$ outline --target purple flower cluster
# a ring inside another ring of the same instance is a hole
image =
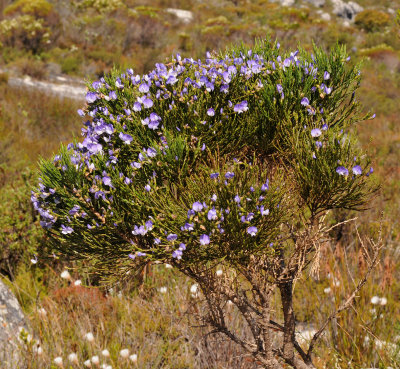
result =
[[[275,101],[280,99],[282,105],[293,93],[281,77],[292,69],[301,68],[304,76],[315,80],[313,90],[299,93],[302,98],[300,103],[312,116],[324,109],[315,102],[320,92],[329,95],[332,91],[332,81],[329,71],[318,71],[314,63],[303,59],[296,50],[287,57],[275,56],[270,61],[250,51],[246,53],[241,52],[221,58],[208,52],[205,62],[177,55],[171,64],[158,63],[150,73],[138,76],[130,69],[114,79],[106,77],[94,82],[86,95],[87,106],[77,111],[80,117],[87,119],[82,130],[83,142],[68,145],[68,153],[54,161],[62,176],[71,168],[83,173],[89,184],[88,194],[84,194],[85,200],[90,206],[100,204],[110,212],[114,194],[119,182],[143,192],[144,197],[148,199],[154,194],[156,186],[151,173],[156,166],[147,171],[146,166],[161,159],[151,160],[158,156],[166,156],[169,149],[171,127],[175,135],[183,135],[198,124],[195,128],[214,129],[225,118],[232,116],[239,121],[246,118],[255,106],[254,90],[263,89],[267,80],[271,81]],[[249,195],[233,192],[229,207],[217,206],[222,194],[214,194],[207,201],[195,201],[188,211],[188,219],[180,228],[182,233],[165,233],[154,239],[154,245],[167,244],[173,258],[180,260],[186,247],[184,236],[191,232],[196,232],[196,245],[205,246],[214,243],[218,234],[224,235],[228,216],[236,216],[243,227],[243,233],[255,237],[263,232],[258,223],[270,218],[274,211],[263,199],[268,196],[269,184],[268,180],[258,188],[251,187]],[[32,201],[41,218],[42,226],[48,228],[54,226],[64,235],[72,234],[78,217],[84,218],[83,205],[69,205],[67,209],[57,209],[57,194],[40,184],[37,193],[32,193]],[[223,173],[210,173],[211,179],[225,184],[227,189],[240,176],[240,172],[227,171]],[[132,234],[137,239],[148,234],[154,227],[153,221],[149,219],[133,226]],[[177,119],[174,113],[180,104],[184,104],[185,110],[193,112],[194,119]],[[210,142],[193,136],[198,148],[206,153],[212,150]],[[323,136],[324,127],[311,129],[311,136],[315,138]],[[348,176],[349,170],[341,166],[335,169],[339,175]],[[357,165],[351,169],[355,176],[363,174],[361,167]],[[132,259],[146,255],[143,250],[129,255]],[[207,227],[198,230],[197,218],[201,219]],[[136,186],[136,175],[148,176]],[[182,153],[174,152],[173,157],[179,162]],[[218,94],[224,98],[218,100],[211,97]],[[314,143],[318,148],[323,146],[319,140]],[[99,225],[85,224],[90,229]],[[199,107],[195,103],[199,101],[204,104]]]

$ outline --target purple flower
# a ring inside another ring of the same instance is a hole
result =
[[[323,76],[324,80],[329,80],[330,78],[330,73],[326,71],[324,73],[324,78]]]
[[[211,173],[210,176],[211,179],[215,179],[219,177],[219,173],[215,172],[213,173]]]
[[[132,136],[128,135],[130,134],[125,134],[121,132],[120,131],[119,137],[124,143],[129,145],[132,141],[133,140]]]
[[[157,155],[157,151],[153,148],[151,147],[147,149],[146,152],[147,156],[151,158],[155,157]]]
[[[91,92],[89,91],[86,95],[86,100],[89,104],[92,103],[97,100],[97,94],[95,92]]]
[[[213,194],[211,198],[211,199],[214,203],[217,199],[217,195],[215,194]]]
[[[208,235],[206,234],[202,234],[200,237],[200,244],[203,245],[208,245],[210,243],[210,239]]]
[[[142,99],[142,102],[145,108],[151,108],[153,106],[153,102],[150,98],[146,97]]]
[[[322,126],[322,130],[326,131],[327,129],[328,131],[328,126],[329,125],[325,124]]]
[[[134,231],[133,229],[132,234],[137,235],[145,235],[147,232],[147,228],[142,225],[138,227],[136,224],[134,227]]]
[[[314,137],[319,137],[322,133],[322,131],[318,128],[314,128],[316,129],[312,129],[311,132],[311,136]]]
[[[305,106],[309,106],[310,103],[308,98],[306,97],[304,97],[301,101],[301,105]]]
[[[150,192],[151,190],[150,184],[149,186],[148,184],[144,187],[147,192]]]
[[[345,167],[341,166],[340,165],[337,169],[336,167],[336,171],[339,175],[348,176],[349,172],[348,171]]]
[[[234,201],[238,204],[240,204],[241,201],[239,196],[237,194],[234,199]]]
[[[211,108],[207,110],[207,115],[210,116],[214,116],[215,114],[215,110],[212,108]]]
[[[262,216],[267,215],[269,215],[269,209],[265,209],[263,205],[260,207],[260,212]]]
[[[263,192],[269,189],[269,179],[267,179],[265,185],[264,183],[261,187],[261,191]]]
[[[323,144],[322,143],[321,141],[316,141],[315,144],[317,147],[317,148],[321,148]]]
[[[139,87],[139,91],[143,93],[147,93],[149,90],[149,85],[146,83],[142,83]]]
[[[74,231],[72,227],[66,226],[65,227],[62,223],[61,228],[61,233],[67,235],[65,234],[69,234],[73,232]]]
[[[228,172],[225,174],[225,178],[228,179],[232,179],[234,177],[234,173],[232,172]]]
[[[324,90],[327,95],[328,95],[332,92],[332,88],[327,86],[324,86]]]
[[[85,114],[82,109],[78,109],[77,112],[79,116],[84,117],[85,115]]]
[[[191,223],[184,223],[186,224],[182,227],[181,228],[182,231],[186,230],[188,231],[192,231],[194,229],[194,225]]]
[[[117,78],[116,80],[116,84],[115,82],[117,88],[123,88],[124,86],[120,79],[121,78]]]
[[[208,220],[216,220],[217,218],[217,213],[215,209],[214,208],[210,210],[209,209],[207,216]]]
[[[283,92],[283,88],[281,84],[277,84],[276,86],[278,93],[282,94],[281,93]]]
[[[115,91],[110,91],[109,93],[109,97],[111,100],[115,100],[117,99],[117,95]]]
[[[179,261],[182,257],[182,252],[179,248],[178,250],[174,250],[172,253],[172,257],[178,259]]]
[[[192,208],[194,211],[199,212],[203,209],[203,204],[199,202],[195,202],[194,204],[193,202]]]
[[[356,175],[360,175],[362,174],[362,170],[361,166],[357,165],[353,167],[352,170],[353,174]]]
[[[177,234],[169,234],[167,237],[167,241],[174,241],[178,238]]]
[[[98,198],[102,197],[104,201],[105,199],[105,195],[103,191],[96,191],[94,195],[95,199],[100,199]]]
[[[102,179],[103,184],[107,186],[112,186],[111,178],[107,176],[104,176]]]
[[[78,205],[76,205],[69,211],[69,215],[73,216],[74,215],[80,210],[80,206]]]
[[[142,107],[141,108],[141,103],[137,101],[137,103],[136,101],[133,105],[133,110],[136,112],[141,111]]]
[[[248,105],[247,101],[243,101],[234,106],[234,112],[238,113],[239,114],[244,112],[248,110]]]
[[[255,236],[257,234],[258,230],[255,226],[252,226],[247,228],[247,233],[251,235],[251,236]]]

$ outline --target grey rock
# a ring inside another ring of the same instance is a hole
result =
[[[20,332],[23,328],[27,332],[27,324],[24,315],[16,298],[6,285],[0,280],[0,361],[2,369],[14,368],[18,367],[18,362],[20,361],[19,350],[20,344],[19,340]]]
[[[325,5],[326,1],[324,0],[302,0],[304,1],[311,4],[312,5],[316,7],[323,7]]]
[[[280,4],[281,6],[290,7],[294,5],[295,5],[296,0],[271,0],[271,2],[275,2]]]
[[[180,20],[184,23],[188,24],[189,23],[193,20],[193,14],[191,11],[179,9],[171,8],[167,8],[166,11],[167,12],[174,15]]]
[[[364,8],[358,4],[352,1],[351,1],[347,3],[341,0],[331,0],[331,2],[333,6],[333,13],[340,17],[341,17],[347,20],[354,21],[355,16],[360,12],[363,11]]]
[[[325,21],[330,21],[331,19],[331,17],[329,13],[323,12],[321,15],[321,19]]]

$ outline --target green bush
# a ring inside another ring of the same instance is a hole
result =
[[[368,32],[373,32],[381,30],[388,25],[390,21],[390,17],[387,13],[380,11],[372,9],[367,9],[357,14],[355,19],[355,23],[359,28],[363,29]]]
[[[40,181],[32,196],[33,205],[41,216],[41,224],[63,257],[87,260],[95,272],[116,282],[138,273],[148,262],[169,263],[198,283],[207,303],[203,318],[210,327],[240,345],[266,368],[282,359],[295,368],[314,368],[312,361],[313,343],[305,352],[296,344],[293,293],[294,283],[320,253],[320,244],[329,235],[330,221],[327,217],[332,209],[362,210],[378,188],[371,176],[370,162],[358,144],[352,129],[354,123],[373,117],[362,114],[353,94],[361,82],[358,67],[346,67],[347,55],[344,48],[338,46],[328,55],[316,47],[312,55],[302,50],[282,54],[277,45],[263,40],[251,50],[243,46],[227,50],[220,54],[208,53],[205,63],[178,56],[166,65],[158,63],[154,70],[144,76],[135,76],[132,70],[114,73],[88,85],[87,106],[79,113],[86,118],[83,142],[76,141],[61,149],[53,160],[42,160],[40,164]],[[238,308],[253,334],[251,343],[241,338],[238,332],[226,322],[224,309],[229,300]],[[281,321],[285,321],[280,329],[285,338],[279,352],[273,350],[270,320]],[[373,243],[368,274],[376,264],[378,248]],[[272,307],[274,290],[282,296],[280,305]]]
[[[31,15],[23,15],[10,19],[6,19],[0,22],[0,41],[6,46],[13,48],[19,47],[32,52],[33,54],[37,54],[43,50],[49,43],[51,34],[50,28],[46,27],[42,19],[37,19]]]
[[[61,67],[62,73],[69,74],[75,74],[79,72],[81,65],[82,59],[78,56],[71,55],[66,57],[61,61]]]
[[[6,274],[13,277],[16,273],[17,269],[21,262],[30,264],[29,260],[38,254],[39,250],[44,234],[38,227],[38,220],[28,200],[31,185],[34,178],[33,174],[27,170],[17,179],[10,183],[1,185],[1,177],[6,174],[0,165],[0,230],[0,273]]]
[[[48,16],[52,12],[53,8],[52,4],[45,0],[17,0],[11,4],[6,7],[3,12],[4,15],[7,16],[19,14],[28,14],[33,16],[37,18],[38,17],[44,18]]]

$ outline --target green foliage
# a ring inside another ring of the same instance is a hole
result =
[[[50,29],[46,27],[42,19],[37,19],[31,15],[21,15],[11,19],[6,19],[0,22],[0,39],[4,46],[9,46],[13,48],[18,47],[24,48],[25,50],[32,51],[32,53],[36,54],[43,50],[50,41]]]
[[[0,272],[10,275],[15,275],[20,262],[27,262],[37,253],[43,238],[43,233],[38,226],[37,218],[29,202],[30,190],[34,177],[29,170],[22,174],[21,179],[12,183],[0,185],[0,228],[2,231],[0,233]],[[2,171],[4,176],[4,171],[0,166],[0,174]]]
[[[112,116],[123,115],[121,122],[109,121],[116,131],[108,146],[113,149],[112,160],[106,154],[90,155],[91,170],[83,154],[63,147],[56,162],[41,160],[41,175],[45,202],[39,201],[40,191],[36,196],[36,205],[50,211],[55,223],[49,230],[49,235],[56,240],[55,247],[70,257],[91,259],[101,273],[119,274],[140,266],[147,259],[174,263],[173,251],[182,243],[187,245],[181,265],[200,264],[215,261],[245,265],[248,257],[259,253],[273,256],[277,249],[265,246],[279,244],[282,226],[288,219],[296,224],[298,217],[313,217],[335,208],[362,209],[376,187],[369,181],[369,162],[351,138],[349,130],[354,123],[370,117],[359,114],[359,105],[354,99],[354,92],[358,87],[360,78],[357,67],[349,68],[345,66],[346,52],[339,46],[328,55],[315,47],[313,57],[301,49],[298,57],[301,62],[284,68],[279,60],[277,47],[267,41],[257,44],[252,51],[268,65],[274,61],[276,68],[246,78],[238,73],[229,84],[229,93],[220,93],[218,83],[212,92],[199,93],[192,89],[168,107],[168,98],[159,99],[151,92],[154,105],[151,111],[161,117],[163,127],[159,134],[143,125],[141,121],[149,115],[144,111],[133,114],[124,112],[124,106],[132,107],[137,99],[138,91],[126,77],[120,77],[126,86],[121,92],[116,86],[117,72],[105,77],[105,82],[120,94],[117,100],[97,98],[85,112],[105,107]],[[209,209],[215,206],[217,222],[211,222],[205,210],[188,216],[188,211],[197,200]],[[185,77],[195,78],[195,67],[188,67],[173,88],[179,93],[185,86]],[[139,170],[132,164],[138,154],[143,155],[143,148],[153,147],[156,161],[145,155]],[[350,168],[359,164],[362,175],[340,175],[335,171],[340,165]],[[216,171],[222,177],[231,171],[236,174],[226,184],[209,176]],[[242,101],[247,102],[250,110],[238,115],[231,106]],[[135,234],[134,230],[151,220],[149,235]],[[244,46],[226,51],[227,55],[247,55],[248,50]],[[320,146],[310,132],[324,125],[330,129],[320,132]],[[90,84],[88,89],[97,96],[106,96],[108,92],[104,85],[98,93]],[[123,144],[117,132],[130,134],[130,145]],[[198,239],[206,233],[213,241],[202,246]],[[250,225],[256,225],[258,232],[255,238],[247,234]],[[271,181],[271,189],[264,194],[262,188],[267,179]],[[181,232],[186,221],[192,224],[191,232]],[[114,186],[104,185],[101,178],[105,174]],[[261,205],[270,211],[266,218],[259,211]],[[167,234],[179,235],[177,243],[168,239]],[[251,221],[243,221],[242,214],[253,214]],[[164,87],[166,95],[173,96],[172,87]],[[206,110],[211,107],[216,110],[210,118]],[[290,242],[277,247],[291,248]],[[65,226],[73,230],[63,234]],[[303,103],[305,96],[313,103]],[[123,178],[132,178],[132,182],[126,183]],[[179,68],[179,62],[173,62],[174,68]],[[146,258],[139,258],[138,254],[145,253]],[[322,79],[329,70],[328,80]],[[54,195],[48,194],[49,189],[54,189]],[[329,83],[329,92],[323,84]],[[291,55],[281,55],[283,60]],[[214,193],[217,200],[210,200]],[[226,215],[223,209],[230,209]]]
[[[45,0],[17,0],[11,4],[6,7],[3,12],[4,15],[7,16],[19,14],[26,14],[34,16],[35,18],[38,17],[44,18],[48,16],[52,12],[53,8],[52,4]]]
[[[81,58],[78,56],[71,55],[64,58],[61,63],[61,69],[63,73],[68,74],[76,74],[79,70],[81,63]]]
[[[71,139],[74,125],[74,118],[71,112],[77,109],[77,103],[67,99],[61,100],[38,92],[12,88],[6,84],[0,84],[0,93],[2,97],[0,104],[0,245],[0,273],[15,276],[20,265],[27,263],[36,255],[41,258],[46,247],[44,234],[38,226],[38,219],[29,201],[32,182],[37,182],[37,177],[32,171],[32,167],[39,153],[46,155],[53,153],[58,143],[54,141],[54,137],[64,140]]]
[[[100,13],[108,13],[116,10],[125,8],[123,1],[119,0],[74,0],[73,3],[74,6],[81,10],[84,9],[93,9]]]
[[[389,24],[390,20],[390,16],[386,13],[376,10],[372,9],[364,10],[356,15],[355,22],[356,25],[361,28],[368,32],[374,32],[379,31]]]

